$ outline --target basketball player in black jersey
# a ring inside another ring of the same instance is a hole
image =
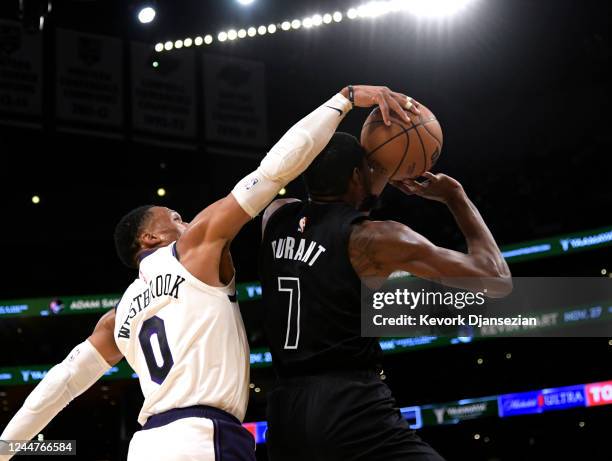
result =
[[[360,337],[360,295],[362,282],[374,278],[386,278],[394,271],[403,270],[423,278],[439,281],[459,277],[483,277],[490,295],[502,296],[511,290],[510,272],[491,233],[459,182],[443,174],[429,174],[425,183],[408,180],[392,184],[405,192],[446,203],[467,241],[468,253],[438,247],[405,225],[392,221],[370,221],[367,213],[388,181],[368,164],[363,148],[353,136],[337,132],[322,153],[311,165],[304,175],[310,199],[306,203],[293,199],[277,200],[268,207],[263,218],[263,241],[260,261],[266,314],[265,325],[279,381],[268,397],[268,438],[269,456],[272,461],[367,461],[386,460],[441,461],[440,455],[414,434],[396,406],[389,389],[378,374],[382,353],[378,339]]]

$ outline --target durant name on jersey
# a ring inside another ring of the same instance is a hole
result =
[[[284,238],[280,238],[271,242],[272,250],[275,259],[284,259],[296,261],[301,261],[311,266],[316,262],[320,255],[326,251],[326,248],[314,241],[308,241],[301,237],[296,247],[296,239],[288,236]]]

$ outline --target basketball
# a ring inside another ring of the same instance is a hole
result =
[[[421,104],[419,108],[421,114],[408,113],[412,122],[408,123],[395,116],[391,116],[391,126],[386,126],[383,120],[381,112],[378,107],[372,111],[364,123],[361,133],[361,144],[365,149],[370,160],[391,180],[399,180],[409,178],[417,178],[433,167],[438,159],[442,149],[443,137],[441,126],[435,116],[428,108]]]

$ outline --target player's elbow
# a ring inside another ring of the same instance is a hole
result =
[[[501,276],[488,278],[485,284],[485,289],[487,290],[486,295],[491,298],[502,298],[507,296],[511,293],[513,289],[513,285],[512,278],[508,275]]]
[[[483,283],[487,296],[493,298],[502,298],[507,296],[513,291],[513,284],[511,274],[506,264],[499,264],[496,258],[490,257],[479,258],[479,270],[483,279]]]

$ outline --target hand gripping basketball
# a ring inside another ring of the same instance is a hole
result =
[[[426,180],[421,182],[411,179],[406,179],[395,181],[390,181],[391,185],[409,195],[417,195],[426,199],[433,200],[445,203],[464,193],[462,185],[458,181],[451,177],[441,173],[437,174],[433,174],[429,172],[425,172],[423,176],[427,178]]]
[[[392,122],[392,113],[396,114],[407,123],[411,123],[407,110],[416,115],[420,114],[419,108],[420,104],[413,99],[401,93],[395,92],[384,86],[357,85],[353,87],[354,93],[354,105],[358,107],[371,107],[377,105],[379,106],[384,123],[389,127]],[[348,89],[345,88],[341,93],[348,98]]]

